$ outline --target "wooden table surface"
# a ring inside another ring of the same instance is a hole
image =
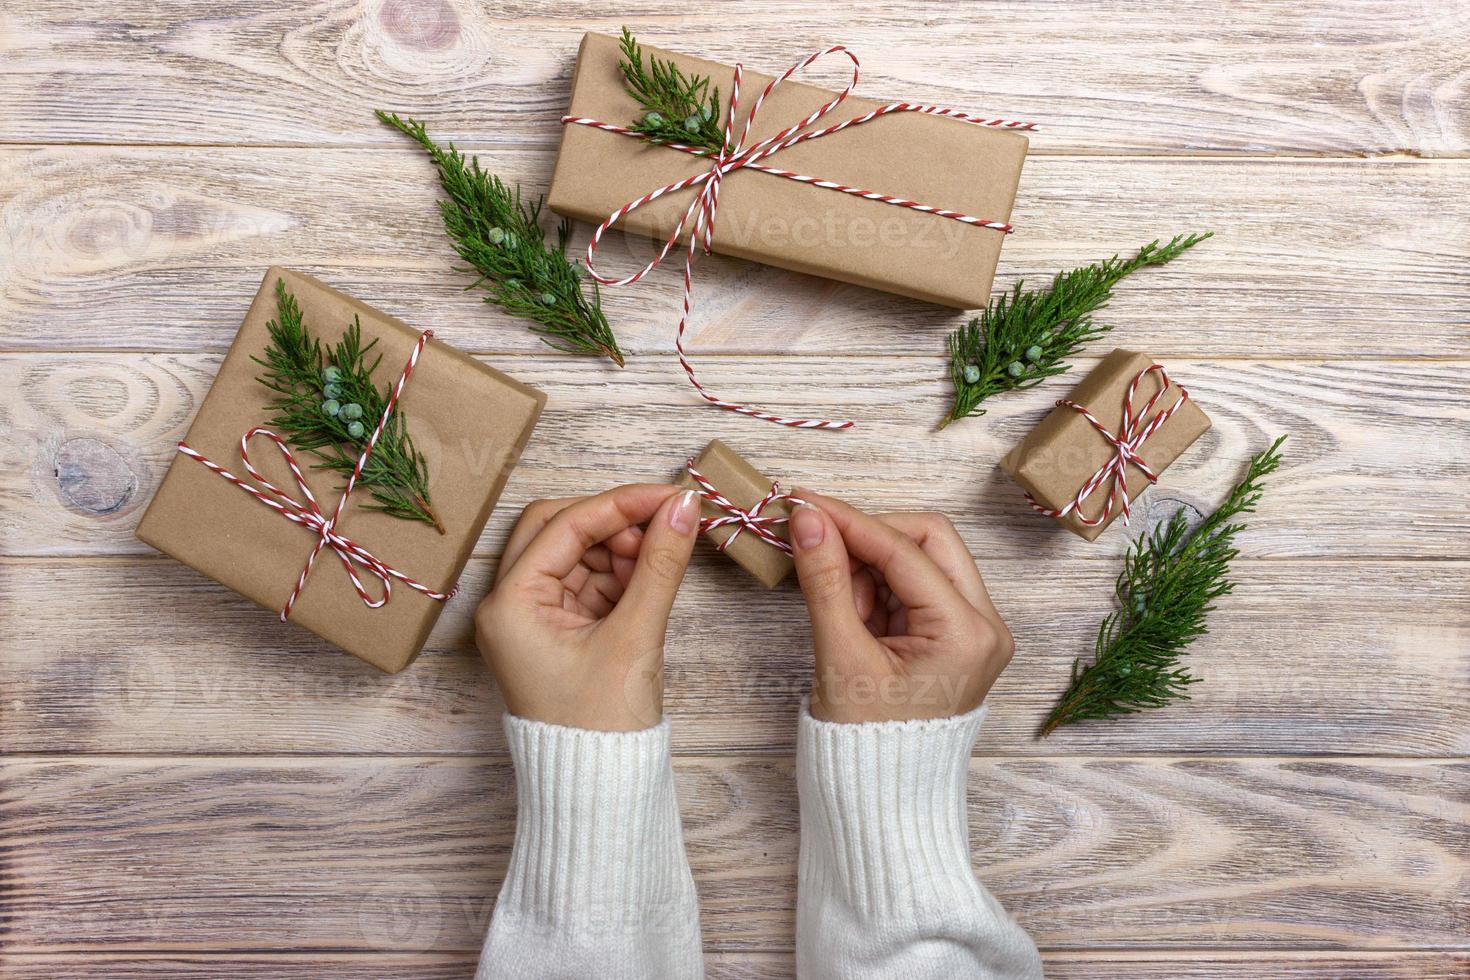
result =
[[[685,455],[720,435],[769,473],[877,508],[934,508],[954,516],[1020,644],[972,761],[971,818],[976,868],[1064,977],[1470,976],[1470,467],[1470,5],[1463,0],[889,3],[881,10],[817,3],[644,0],[618,15],[581,0],[552,5],[454,0],[193,0],[14,0],[0,5],[0,859],[0,972],[7,976],[469,977],[512,841],[514,805],[495,692],[473,650],[469,622],[514,517],[528,500],[671,476]],[[429,164],[370,110],[405,110],[533,191],[546,187],[580,32],[625,24],[650,42],[771,70],[836,39],[863,57],[863,90],[1038,120],[998,289],[1185,231],[1213,229],[1217,237],[1172,265],[1129,280],[1105,314],[1114,342],[1150,351],[1191,387],[1216,426],[1144,499],[1134,533],[1181,507],[1213,507],[1252,453],[1286,431],[1286,461],[1241,543],[1238,583],[1188,662],[1204,679],[1191,703],[1038,741],[1032,735],[1107,611],[1127,531],[1088,546],[1032,514],[993,465],[1087,366],[943,432],[943,338],[959,315],[865,290],[720,258],[701,262],[691,346],[714,388],[781,410],[844,412],[864,423],[850,434],[793,432],[700,407],[671,356],[678,272],[603,294],[631,362],[625,370],[549,352],[516,321],[478,302],[440,232]],[[142,545],[131,534],[269,263],[309,271],[549,392],[548,410],[423,658],[401,676],[382,676]],[[797,822],[791,764],[796,712],[809,670],[808,631],[794,591],[767,592],[703,547],[674,612],[667,680],[682,808],[713,977],[790,975]]]

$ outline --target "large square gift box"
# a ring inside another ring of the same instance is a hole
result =
[[[137,537],[266,608],[279,612],[289,606],[289,619],[384,671],[397,672],[421,651],[539,417],[546,396],[437,340],[424,341],[394,410],[425,462],[431,506],[441,528],[374,511],[370,487],[356,486],[331,530],[343,551],[364,553],[351,567],[364,590],[360,593],[335,546],[325,542],[302,577],[322,535],[310,522],[333,516],[347,476],[316,467],[321,458],[290,445],[318,517],[280,447],[264,433],[251,437],[246,451],[262,481],[251,476],[242,457],[242,437],[257,426],[272,430],[271,391],[258,380],[270,335],[267,325],[278,316],[278,283],[299,303],[304,325],[330,349],[356,321],[364,343],[377,342],[366,363],[382,355],[371,375],[376,389],[390,391],[421,344],[419,331],[305,274],[271,267],[184,440],[138,528]],[[382,577],[391,580],[391,596],[374,609],[384,592]],[[281,491],[285,500],[264,490],[265,481]],[[363,419],[370,434],[379,420]]]

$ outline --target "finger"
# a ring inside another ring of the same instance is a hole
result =
[[[614,554],[633,559],[637,558],[642,538],[642,528],[635,525],[618,532],[604,542],[605,547]]]
[[[873,603],[865,619],[865,626],[874,637],[887,637],[890,623],[891,611],[887,602],[889,594],[885,586],[878,585],[873,576],[872,570],[865,567],[862,574],[868,581],[873,583]]]
[[[497,575],[497,580],[503,579],[519,558],[527,546],[557,513],[583,498],[579,497],[544,499],[531,502],[523,510],[507,541]]]
[[[577,600],[593,619],[602,619],[609,615],[623,594],[624,590],[623,585],[610,573],[594,573],[576,591]]]
[[[796,570],[811,621],[819,675],[832,666],[825,661],[831,652],[851,648],[867,633],[856,606],[847,548],[842,535],[832,520],[821,508],[802,501],[792,508],[789,527]]]
[[[688,565],[699,526],[700,498],[691,490],[687,490],[666,500],[649,522],[629,581],[621,599],[608,620],[624,628],[642,633],[650,641],[661,641],[678,590]]]
[[[995,614],[994,607],[975,561],[968,548],[951,522],[941,514],[906,512],[873,515],[881,521],[909,536],[935,562],[963,596],[983,614]]]
[[[636,567],[636,559],[615,554],[612,559],[612,572],[618,580],[622,588],[626,589],[632,578],[633,573]]]
[[[509,573],[514,576],[548,576],[560,581],[574,569],[588,550],[628,528],[647,521],[665,501],[679,492],[673,485],[627,485],[576,502],[557,511],[525,547]]]
[[[887,636],[894,637],[905,637],[909,635],[908,610],[903,606],[889,614]]]
[[[860,620],[867,620],[877,606],[876,589],[876,581],[866,567],[861,566],[850,572],[855,611]]]
[[[873,607],[864,622],[871,634],[880,637],[888,635],[892,613],[894,609],[895,599],[880,573],[868,566],[864,566],[862,574],[873,583]]]
[[[586,567],[591,572],[610,572],[612,556],[609,549],[604,545],[597,545],[587,551],[582,560],[581,565]]]
[[[621,531],[604,543],[607,550],[610,554],[610,569],[617,578],[621,587],[625,589],[631,579],[643,538],[642,528],[635,526]]]
[[[893,527],[838,500],[808,491],[799,490],[794,492],[798,498],[815,504],[827,515],[838,530],[850,554],[871,566],[882,574],[890,590],[909,609],[926,608],[944,604],[948,600],[966,601],[935,562],[910,538]]]
[[[594,572],[585,564],[580,564],[561,580],[564,588],[574,593],[580,589]]]

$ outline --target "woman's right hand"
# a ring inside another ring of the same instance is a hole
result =
[[[796,568],[813,625],[816,671],[811,700],[811,715],[820,720],[849,723],[950,717],[977,708],[1013,655],[1013,637],[995,609],[968,549],[947,517],[932,513],[865,514],[839,500],[807,491],[796,491],[790,526]]]

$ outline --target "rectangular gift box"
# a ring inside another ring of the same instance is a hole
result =
[[[1058,405],[998,465],[1041,505],[1056,511],[1072,501],[1085,483],[1116,454],[1113,448],[1084,416],[1069,406]],[[1119,348],[1110,353],[1067,395],[1070,400],[1087,408],[1110,432],[1117,433],[1121,427],[1126,389],[1140,373],[1155,363],[1148,355]],[[1209,419],[1192,397],[1142,444],[1137,453],[1157,475],[1169,466],[1212,425]],[[1117,506],[1107,520],[1091,527],[1080,521],[1076,509],[1057,521],[1089,542],[1096,539],[1122,510]],[[1132,407],[1139,414],[1161,385],[1157,372],[1139,383]],[[1083,514],[1094,520],[1104,507],[1112,483],[1108,480],[1083,502]],[[1128,466],[1126,484],[1130,503],[1149,485],[1149,480],[1137,466]],[[1149,419],[1176,403],[1180,396],[1176,382],[1156,405]]]
[[[986,307],[1004,233],[755,171],[733,171],[722,181],[713,247],[720,253],[963,309]],[[916,112],[900,112],[780,151],[764,164],[987,219],[1009,222],[1028,142],[1021,134]],[[708,170],[709,162],[625,135],[565,124],[549,195],[550,208],[560,214],[597,225],[622,206],[666,184]],[[641,116],[642,109],[623,86],[618,38],[588,32],[583,38],[573,80],[569,114],[628,127]],[[776,134],[827,102],[834,92],[789,80],[779,87],[758,114],[750,144]],[[696,190],[666,196],[629,214],[615,227],[663,240],[674,229]],[[673,60],[684,72],[707,76],[720,92],[722,117],[727,112],[733,68],[718,63],[643,46],[644,55]],[[863,114],[885,103],[853,96],[809,129],[822,128]],[[736,137],[752,104],[773,76],[745,71]],[[851,63],[840,54],[821,60],[811,71],[848,74]],[[964,111],[983,111],[977,106],[955,106]]]
[[[747,511],[765,497],[772,487],[772,482],[720,440],[712,440],[694,462],[694,466],[710,484],[736,506]],[[768,588],[774,588],[793,571],[793,558],[746,529],[724,550],[727,555]],[[735,534],[736,527],[729,525],[707,531],[705,535],[718,546]],[[763,516],[788,517],[791,510],[785,501],[777,500],[762,510]],[[716,518],[729,515],[707,499],[702,505],[702,518]],[[692,488],[697,485],[686,469],[677,481],[678,485]],[[771,526],[771,530],[780,538],[789,540],[785,524]]]
[[[429,340],[397,404],[416,447],[426,458],[432,507],[446,530],[364,509],[373,502],[369,488],[359,485],[350,497],[339,529],[382,561],[431,588],[444,592],[457,580],[542,410],[545,395],[435,340]],[[281,611],[316,541],[315,533],[290,521],[195,460],[180,454],[174,459],[137,530],[137,537],[270,610]],[[378,340],[370,357],[383,356],[372,376],[381,390],[397,381],[420,332],[302,273],[271,267],[185,439],[192,448],[240,478],[249,480],[240,455],[240,437],[252,427],[269,424],[271,391],[256,380],[269,338],[266,324],[277,316],[276,283],[281,280],[300,305],[305,326],[328,348],[358,316],[364,344]],[[397,582],[386,605],[369,609],[360,598],[335,552],[323,548],[292,611],[291,620],[384,671],[398,672],[418,655],[445,604]],[[298,500],[302,495],[278,448],[261,435],[250,442],[251,462],[272,483]],[[317,458],[292,446],[314,496],[326,515],[334,511],[345,479],[333,472],[311,468]],[[382,590],[377,579],[359,569],[364,586],[375,596]],[[378,420],[364,419],[370,433]]]

